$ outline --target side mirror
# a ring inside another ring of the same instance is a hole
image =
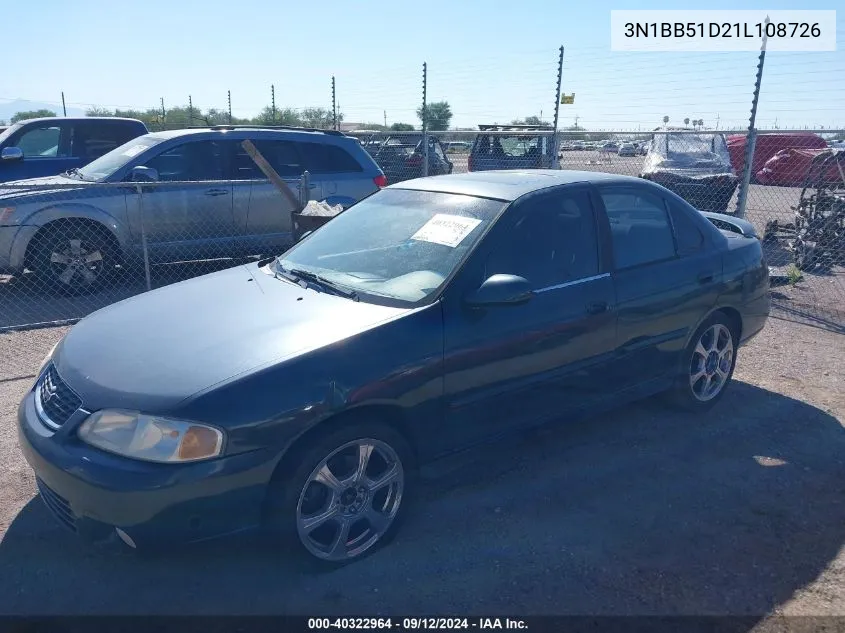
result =
[[[130,180],[134,182],[155,182],[159,181],[159,174],[156,169],[144,166],[137,166],[132,168],[130,175]]]
[[[507,274],[494,274],[484,281],[480,287],[466,298],[464,302],[473,307],[482,307],[512,305],[522,304],[531,299],[534,293],[530,284],[525,278],[519,276]]]
[[[2,149],[2,151],[0,154],[0,160],[4,161],[18,161],[23,159],[24,157],[23,151],[18,147],[7,147]]]

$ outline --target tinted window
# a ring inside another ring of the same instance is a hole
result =
[[[602,191],[601,193],[610,223],[616,268],[626,268],[663,260],[674,257],[676,253],[672,229],[665,206],[660,198],[649,193],[632,190],[613,189]]]
[[[146,162],[145,166],[157,169],[160,181],[194,181],[223,180],[222,157],[222,144],[214,141],[200,141],[182,144],[164,152]]]
[[[537,289],[593,276],[599,272],[598,251],[594,218],[588,191],[544,196],[528,202],[518,211],[520,215],[514,226],[507,231],[506,237],[507,243],[496,249],[489,257],[485,272],[486,276],[497,274],[515,274],[526,278]]]
[[[305,169],[304,162],[296,143],[289,141],[279,141],[257,140],[253,143],[259,151],[281,177],[286,178],[299,178]],[[255,175],[250,177],[262,179],[267,178],[247,156],[255,171]]]
[[[79,123],[74,125],[72,135],[72,155],[90,161],[100,157],[125,143],[136,135],[132,131],[136,128],[125,125],[106,122],[98,123]]]
[[[683,255],[693,254],[701,251],[704,247],[704,235],[688,211],[681,208],[676,203],[670,202],[669,206],[676,239],[678,254]]]
[[[317,174],[326,173],[339,173],[362,172],[362,167],[350,154],[340,147],[328,144],[308,143],[299,143],[300,148],[309,172]]]
[[[16,140],[11,143],[21,149],[25,157],[30,158],[44,157],[47,158],[51,157],[54,158],[62,155],[60,150],[61,132],[61,127],[58,125],[44,125],[46,126],[30,128],[21,133]]]

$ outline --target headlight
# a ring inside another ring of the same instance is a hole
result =
[[[189,462],[216,457],[222,452],[223,434],[219,429],[192,422],[176,420],[129,411],[115,410],[104,410],[92,414],[79,428],[78,435],[81,440],[100,449],[127,457],[147,461],[167,463]]]

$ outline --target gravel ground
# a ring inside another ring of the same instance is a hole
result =
[[[57,525],[34,494],[34,481],[17,448],[14,427],[15,408],[32,379],[0,381],[0,613],[47,614],[303,613],[308,614],[448,613],[519,614],[761,614],[765,613],[845,615],[845,430],[845,366],[842,362],[845,338],[829,331],[772,318],[766,330],[741,352],[734,385],[709,416],[676,416],[654,400],[580,423],[560,426],[478,449],[428,470],[421,495],[396,540],[368,558],[338,570],[315,572],[279,558],[267,543],[255,537],[188,547],[169,555],[143,560],[114,543],[86,547]],[[61,335],[56,329],[25,333],[46,344]]]

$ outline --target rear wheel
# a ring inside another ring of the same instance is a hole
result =
[[[102,230],[89,224],[78,224],[44,228],[45,234],[36,237],[32,262],[36,274],[41,282],[51,291],[56,290],[73,294],[78,294],[95,289],[101,285],[113,270],[117,260],[117,250],[113,239]]]
[[[690,411],[704,411],[710,409],[720,399],[731,380],[735,366],[738,342],[736,332],[730,320],[723,313],[716,313],[705,321],[695,333],[685,351],[683,363],[670,397],[677,406]]]
[[[362,557],[390,539],[398,528],[400,512],[406,504],[411,472],[411,453],[403,437],[381,423],[356,423],[335,429],[316,439],[303,453],[297,464],[285,475],[278,476],[270,488],[271,526],[273,533],[283,544],[324,563],[344,564]]]

